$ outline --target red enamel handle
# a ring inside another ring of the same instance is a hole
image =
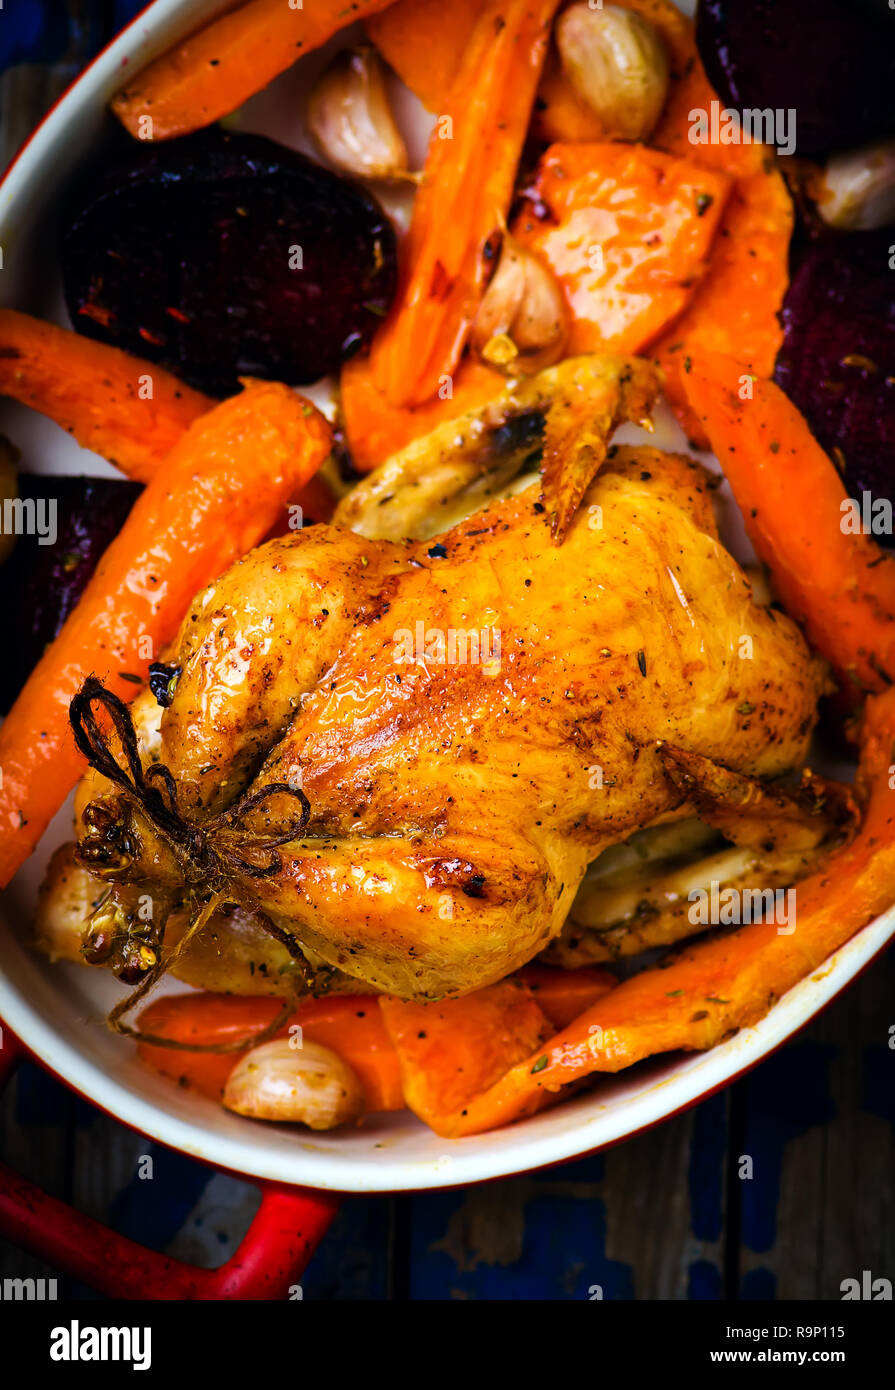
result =
[[[0,1164],[0,1235],[98,1291],[117,1298],[147,1300],[245,1300],[282,1299],[290,1295],[339,1206],[339,1195],[271,1183],[261,1183],[262,1202],[239,1248],[230,1259],[216,1269],[206,1269],[173,1259],[130,1240],[46,1193],[5,1165]],[[0,1087],[25,1054],[5,1028],[0,1056]]]

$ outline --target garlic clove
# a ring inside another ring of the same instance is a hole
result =
[[[223,1096],[223,1105],[241,1115],[272,1121],[302,1123],[315,1130],[329,1130],[358,1118],[366,1108],[362,1084],[353,1069],[331,1049],[307,1040],[298,1048],[290,1038],[274,1040],[251,1049],[236,1064],[228,1077]]]
[[[831,157],[819,177],[808,182],[808,188],[817,205],[819,214],[827,224],[845,230],[871,230],[895,223],[895,141],[889,140]]]
[[[568,335],[568,316],[562,291],[552,272],[532,253],[518,244],[509,234],[505,232],[498,265],[482,299],[471,333],[472,345],[486,362],[515,374],[535,372],[560,360]]]
[[[40,887],[33,925],[34,945],[52,960],[68,960],[83,964],[82,944],[85,928],[100,899],[106,894],[107,889],[77,862],[75,843],[69,842],[58,847],[50,859],[44,879]]]
[[[484,361],[500,369],[512,367],[519,355],[519,350],[507,333],[499,332],[493,335],[484,345],[481,349],[481,355]]]
[[[560,15],[555,26],[556,40],[563,66],[575,91],[595,112],[603,124],[607,135],[633,141],[645,141],[658,121],[667,96],[669,81],[669,61],[664,43],[657,30],[637,13],[610,4],[595,10],[586,3],[574,3]]]
[[[395,122],[387,91],[381,62],[373,49],[367,47],[341,52],[317,81],[308,101],[307,116],[309,130],[324,157],[335,167],[354,176],[375,179],[408,178],[408,158],[405,144]]]

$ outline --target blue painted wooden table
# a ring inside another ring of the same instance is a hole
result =
[[[895,1000],[895,951],[891,951],[806,1031],[744,1080],[683,1116],[602,1155],[548,1172],[461,1192],[348,1200],[302,1281],[306,1299],[720,1299],[839,1299],[841,1282],[867,1271],[895,1281],[895,1051],[889,1046]],[[142,1242],[200,1264],[217,1265],[237,1244],[258,1201],[254,1188],[154,1146],[101,1116],[35,1067],[27,1066],[0,1104],[0,1156],[51,1191]],[[0,14],[0,131],[4,164],[46,108],[89,58],[141,6],[133,0],[6,0]],[[14,1249],[0,1245],[0,1278],[54,1273]],[[153,1158],[153,1183],[142,1182],[137,1167],[146,1154]],[[89,1299],[90,1291],[68,1285],[67,1293]]]

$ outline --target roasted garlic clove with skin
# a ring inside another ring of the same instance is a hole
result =
[[[315,1130],[329,1130],[357,1119],[365,1109],[365,1098],[362,1084],[353,1069],[332,1050],[320,1044],[305,1040],[299,1048],[292,1039],[277,1039],[252,1049],[236,1063],[227,1080],[223,1097],[224,1106],[242,1115],[271,1121],[302,1123]]]
[[[568,332],[567,310],[561,289],[551,271],[534,255],[505,233],[498,265],[482,300],[472,329],[471,340],[474,347],[485,361],[512,374],[533,373],[558,361],[563,354]]]
[[[603,124],[607,135],[633,141],[644,141],[656,125],[666,99],[669,83],[669,63],[665,46],[657,30],[638,14],[612,5],[593,10],[587,3],[575,3],[564,11],[556,21],[555,36],[563,66],[578,96],[592,108]]]
[[[406,145],[395,123],[386,87],[382,65],[373,48],[342,51],[317,82],[309,99],[307,117],[309,129],[322,154],[338,170],[358,177],[383,180],[409,177]]]
[[[831,157],[821,174],[809,183],[809,191],[816,201],[819,214],[828,225],[845,230],[870,230],[886,226],[895,220],[895,141],[889,140]]]

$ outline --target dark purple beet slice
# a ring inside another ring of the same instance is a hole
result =
[[[19,497],[55,505],[55,542],[41,545],[36,534],[18,535],[12,554],[0,570],[0,650],[4,654],[0,668],[0,710],[7,712],[50,641],[56,636],[92,575],[106,547],[119,532],[142,486],[133,482],[86,477],[19,474]],[[45,509],[44,522],[54,514]]]
[[[358,185],[265,138],[211,129],[176,141],[133,148],[126,161],[107,168],[79,195],[62,242],[63,275],[69,312],[76,330],[162,363],[194,386],[218,397],[234,393],[243,374],[303,385],[337,369],[345,356],[370,340],[394,294],[396,275],[395,235],[381,207]]]
[[[807,155],[848,148],[895,131],[895,11],[850,0],[699,0],[696,30],[699,51],[708,76],[719,96],[729,107],[796,111],[797,153]]]
[[[863,491],[895,501],[895,275],[889,268],[891,229],[880,232],[827,234],[807,248],[793,276],[783,307],[784,343],[777,361],[776,380],[805,416],[816,438],[838,463],[850,495],[859,499]],[[876,536],[883,544],[892,545],[892,537]]]

